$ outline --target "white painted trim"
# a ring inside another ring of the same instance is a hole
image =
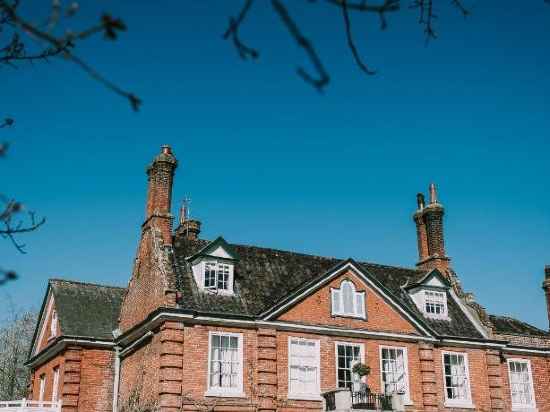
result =
[[[531,363],[529,359],[515,358],[508,358],[507,360],[509,387],[512,405],[512,411],[518,411],[529,412],[537,410],[536,401],[536,395],[534,390],[533,377],[531,366]],[[532,398],[533,402],[529,405],[519,405],[513,403],[512,394],[512,382],[510,366],[510,362],[522,363],[526,363],[529,375],[530,385],[530,394]]]
[[[481,323],[470,311],[464,304],[461,299],[457,296],[452,287],[449,291],[450,295],[459,306],[468,318],[484,338],[489,339],[488,333],[484,326]]]
[[[341,275],[344,272],[351,269],[356,272],[356,275],[364,281],[368,286],[376,291],[380,295],[387,299],[392,305],[395,310],[400,313],[420,330],[428,336],[434,336],[426,329],[407,312],[403,309],[401,304],[395,301],[370,280],[367,276],[364,275],[362,270],[358,268],[350,262],[347,262],[344,266],[339,268],[317,282],[276,310],[270,313],[269,311],[259,315],[265,320],[269,320],[282,312],[317,289],[322,285],[329,282],[334,278]]]
[[[321,375],[320,370],[321,366],[320,357],[320,340],[316,339],[311,339],[293,336],[288,336],[287,357],[287,398],[297,400],[322,400],[321,393],[321,381],[320,383]],[[317,393],[309,393],[311,394],[303,393],[292,393],[290,381],[291,381],[291,340],[297,340],[302,341],[313,342],[316,353],[315,354],[316,358],[317,372],[316,376],[317,382]]]
[[[246,396],[243,391],[244,369],[243,344],[243,333],[238,333],[219,331],[209,331],[208,352],[207,377],[205,396],[228,397],[237,397],[241,398]],[[220,336],[237,337],[238,343],[239,369],[239,380],[237,388],[211,388],[210,383],[211,366],[212,340],[213,336]]]
[[[405,374],[406,384],[406,392],[404,398],[405,404],[409,405],[413,404],[411,399],[410,392],[410,379],[408,363],[408,349],[409,348],[405,347],[386,345],[380,345],[379,348],[380,377],[381,391],[383,393],[385,393],[385,386],[383,378],[383,364],[382,349],[397,349],[403,351],[404,363]]]
[[[529,354],[542,354],[549,355],[550,357],[550,348],[545,350],[539,349],[518,348],[505,346],[503,350],[507,352],[515,352]]]
[[[45,329],[46,331],[47,320],[49,319],[54,303],[54,299],[53,294],[51,286],[48,293],[47,300],[46,311],[41,320],[40,325],[40,333],[37,341],[34,342],[33,354],[36,355],[39,351],[39,347],[44,337]]]
[[[443,344],[455,345],[459,345],[462,347],[488,347],[497,349],[501,349],[506,348],[506,345],[492,342],[472,341],[456,339],[440,339]]]
[[[60,374],[60,369],[59,371],[60,366],[59,365],[53,368],[53,374],[52,393],[52,397],[51,401],[53,402],[57,402],[58,401],[59,393],[59,388],[60,380],[59,382]]]
[[[457,408],[475,408],[472,402],[471,383],[470,373],[469,368],[469,364],[468,353],[464,352],[445,351],[441,351],[442,371],[443,385],[445,404],[446,407]],[[456,401],[448,399],[447,390],[446,380],[445,375],[445,367],[444,356],[447,355],[456,355],[463,356],[465,366],[467,382],[467,387],[468,399],[464,400]]]
[[[365,364],[365,353],[364,344],[355,342],[338,341],[334,341],[335,364],[335,373],[336,381],[335,381],[337,389],[344,389],[338,386],[339,379],[338,372],[339,367],[338,364],[338,346],[348,346],[359,347],[360,351],[360,359],[361,363]]]

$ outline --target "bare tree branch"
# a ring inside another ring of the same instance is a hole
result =
[[[54,0],[45,30],[27,21],[16,12],[19,4],[17,0],[11,3],[7,0],[0,0],[0,27],[6,25],[20,30],[32,39],[49,45],[37,53],[27,54],[26,47],[18,31],[14,32],[10,42],[4,47],[0,49],[0,63],[15,67],[15,62],[22,61],[29,61],[46,60],[50,57],[59,56],[71,61],[80,67],[91,77],[102,84],[110,90],[128,100],[133,110],[138,111],[142,101],[132,93],[124,90],[102,75],[81,58],[74,54],[75,42],[89,37],[98,33],[103,33],[105,38],[112,40],[117,40],[119,32],[126,31],[126,26],[121,19],[112,17],[108,14],[102,14],[100,23],[76,33],[68,32],[65,36],[57,37],[52,33],[61,16],[61,6],[58,0]],[[67,9],[66,16],[72,16],[78,9],[78,4],[74,3]]]
[[[226,40],[230,38],[233,40],[233,43],[238,52],[241,59],[245,60],[249,57],[256,60],[259,56],[259,52],[256,50],[246,45],[240,40],[239,33],[239,29],[247,14],[254,1],[255,0],[246,0],[237,18],[230,17],[229,22],[229,26],[223,36]]]
[[[313,86],[321,93],[331,80],[312,44],[308,39],[304,37],[299,28],[289,14],[289,12],[281,0],[272,0],[271,2],[274,9],[291,35],[300,47],[304,49],[319,76],[315,77],[306,72],[302,67],[298,67],[297,70],[298,75],[305,81]]]
[[[358,67],[364,72],[369,75],[373,75],[377,72],[370,70],[362,60],[358,52],[354,42],[352,33],[351,28],[351,24],[349,15],[348,11],[347,0],[342,0],[341,2],[346,34],[348,46],[350,49]]]

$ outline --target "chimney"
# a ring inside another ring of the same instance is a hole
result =
[[[549,331],[550,329],[550,265],[546,265],[545,268],[545,279],[542,286],[545,292],[547,309],[547,313],[549,322]]]
[[[147,169],[148,181],[148,186],[146,210],[146,218],[143,227],[155,227],[160,230],[165,244],[172,244],[172,228],[171,201],[174,172],[177,166],[177,161],[169,145],[163,145],[161,148],[161,153],[154,158],[151,164]]]
[[[423,270],[428,270],[436,268],[445,273],[449,272],[450,260],[446,255],[444,241],[443,219],[444,213],[444,207],[439,203],[438,199],[436,186],[432,183],[429,187],[429,204],[426,206],[424,202],[424,197],[421,193],[417,195],[417,202],[418,208],[413,217],[416,224],[417,230],[419,257],[418,267]]]
[[[189,210],[186,202],[183,203],[180,209],[180,216],[179,225],[176,231],[176,235],[179,239],[181,237],[190,240],[197,240],[200,233],[201,227],[201,222],[197,220],[191,219],[189,217]]]
[[[428,248],[426,226],[423,217],[423,211],[425,207],[425,201],[423,193],[417,193],[417,210],[413,216],[416,225],[417,233],[418,251],[419,257],[419,261],[425,260],[428,256]]]

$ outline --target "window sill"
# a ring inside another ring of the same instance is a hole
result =
[[[246,394],[244,392],[240,391],[234,391],[236,392],[228,391],[224,391],[212,390],[210,389],[205,392],[204,396],[207,397],[217,397],[238,398],[247,398]]]
[[[538,412],[538,409],[534,406],[517,405],[513,406],[515,405],[512,406],[512,411],[515,412]]]
[[[300,400],[319,401],[323,401],[323,399],[320,395],[306,394],[288,394],[287,399],[292,400]]]
[[[449,408],[453,408],[470,409],[475,409],[475,405],[473,403],[469,402],[454,402],[446,401],[444,405]]]
[[[366,316],[362,315],[345,314],[339,313],[332,313],[332,317],[339,317],[355,319],[366,320]]]

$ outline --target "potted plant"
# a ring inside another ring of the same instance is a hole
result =
[[[353,383],[353,391],[356,392],[363,391],[368,392],[368,386],[362,382],[363,378],[364,377],[369,375],[371,371],[371,368],[365,364],[361,362],[357,362],[352,368],[352,374],[359,376],[359,380]]]

